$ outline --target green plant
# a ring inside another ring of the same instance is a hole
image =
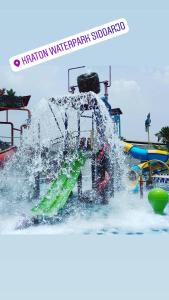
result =
[[[10,96],[15,96],[15,91],[12,89],[8,90],[7,91],[7,95]]]
[[[159,141],[161,142],[165,144],[166,144],[168,151],[169,149],[169,126],[165,126],[167,127],[162,127],[160,131],[154,135],[158,138],[158,143]]]
[[[158,145],[154,145],[153,143],[152,148],[156,150],[161,150],[165,151],[166,150],[166,146]]]
[[[5,89],[3,88],[4,89],[0,89],[0,96],[3,96],[5,93]]]

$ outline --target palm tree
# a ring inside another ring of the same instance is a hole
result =
[[[6,95],[5,94],[5,90],[6,92],[5,88],[1,89],[0,90],[0,96]]]
[[[12,89],[6,91],[8,96],[15,96],[15,91]]]
[[[169,126],[165,126],[167,127],[162,127],[160,131],[154,135],[157,136],[158,140],[159,143],[159,141],[161,142],[165,144],[166,144],[168,151],[169,149]]]

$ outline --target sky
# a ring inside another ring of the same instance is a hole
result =
[[[150,111],[152,120],[151,133],[151,139],[155,140],[154,134],[163,126],[168,125],[168,114],[167,109],[169,90],[169,64],[168,60],[169,46],[168,38],[169,14],[169,10],[157,8],[149,9],[119,9],[115,8],[99,9],[64,9],[45,9],[34,7],[34,9],[23,9],[21,5],[19,9],[3,9],[0,22],[0,36],[4,38],[0,46],[1,51],[0,62],[0,86],[16,90],[17,95],[23,95],[32,94],[30,108],[35,107],[42,97],[47,97],[67,94],[67,69],[74,66],[85,65],[92,71],[99,70],[100,65],[100,76],[107,80],[107,73],[102,71],[102,66],[112,65],[112,83],[109,93],[109,100],[113,108],[119,107],[123,110],[122,123],[122,136],[128,139],[142,140],[146,140],[147,138],[144,128],[144,122],[147,115]],[[71,35],[111,21],[121,17],[126,18],[130,29],[128,33],[122,36],[73,53],[17,73],[11,71],[8,61],[10,57],[31,49],[35,48]],[[20,115],[11,116],[17,121]],[[3,134],[3,130],[2,126],[0,129]]]

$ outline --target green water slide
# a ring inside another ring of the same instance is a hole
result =
[[[32,212],[37,215],[42,215],[51,216],[56,215],[59,210],[64,207],[70,195],[70,194],[74,187],[76,183],[80,173],[81,168],[84,166],[87,157],[86,156],[83,152],[79,151],[72,155],[73,156],[69,159],[71,160],[66,161],[58,173],[56,177],[52,182],[50,187],[46,194],[42,197],[37,205],[32,208]]]

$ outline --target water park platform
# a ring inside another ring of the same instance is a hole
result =
[[[30,95],[28,96],[5,95],[5,90],[4,88],[2,95],[0,95],[0,112],[5,112],[6,114],[6,120],[4,121],[0,121],[0,125],[4,125],[6,127],[10,127],[10,142],[4,142],[0,140],[0,166],[3,166],[5,162],[6,161],[16,152],[17,148],[14,144],[14,133],[19,131],[20,135],[20,140],[24,129],[27,128],[29,122],[30,124],[31,117],[31,113],[27,106],[31,97]],[[9,112],[12,112],[10,111],[25,112],[26,112],[28,116],[27,123],[21,125],[20,128],[16,128],[13,123],[9,120]]]
[[[68,69],[68,90],[69,94],[61,97],[51,97],[46,100],[47,105],[50,115],[55,125],[55,138],[48,138],[48,146],[44,145],[42,137],[45,130],[43,119],[41,121],[37,119],[32,124],[31,117],[31,113],[27,106],[31,96],[20,96],[22,97],[4,95],[0,96],[0,111],[6,111],[6,122],[0,122],[1,125],[10,126],[11,130],[10,142],[6,144],[7,148],[0,151],[0,158],[1,168],[4,168],[6,162],[16,155],[15,162],[18,160],[18,165],[23,161],[23,170],[28,178],[30,176],[33,183],[32,188],[33,192],[29,198],[33,199],[31,213],[31,221],[24,223],[24,226],[36,224],[43,221],[49,220],[59,215],[66,207],[76,187],[76,195],[79,202],[106,204],[110,202],[120,190],[125,190],[126,188],[123,183],[123,176],[128,176],[129,184],[127,188],[130,193],[138,193],[143,199],[143,192],[151,188],[155,187],[160,183],[168,184],[169,158],[169,152],[157,149],[149,149],[150,143],[142,141],[129,141],[121,138],[121,120],[122,112],[120,108],[112,108],[109,99],[108,89],[111,85],[111,67],[108,68],[108,80],[100,81],[97,73],[93,72],[89,74],[82,74],[77,77],[77,83],[70,85],[70,77],[71,73],[84,68],[84,66]],[[28,120],[17,129],[13,123],[9,121],[9,112],[13,110],[20,112],[27,111]],[[126,175],[125,170],[125,157],[132,157],[140,162],[135,165],[131,165]],[[17,148],[14,143],[16,131],[20,133],[20,146]],[[23,132],[27,132],[27,137],[32,136],[31,144],[27,145],[27,139],[24,138]],[[47,186],[46,192],[42,192],[41,188],[44,182]],[[86,180],[90,186],[87,190],[83,187]],[[151,145],[158,146],[166,146],[160,143],[151,143]],[[104,93],[100,98],[100,92],[103,85]],[[84,170],[88,164],[86,175],[84,177]],[[73,130],[71,123],[75,124]],[[152,204],[154,210],[156,207]]]

